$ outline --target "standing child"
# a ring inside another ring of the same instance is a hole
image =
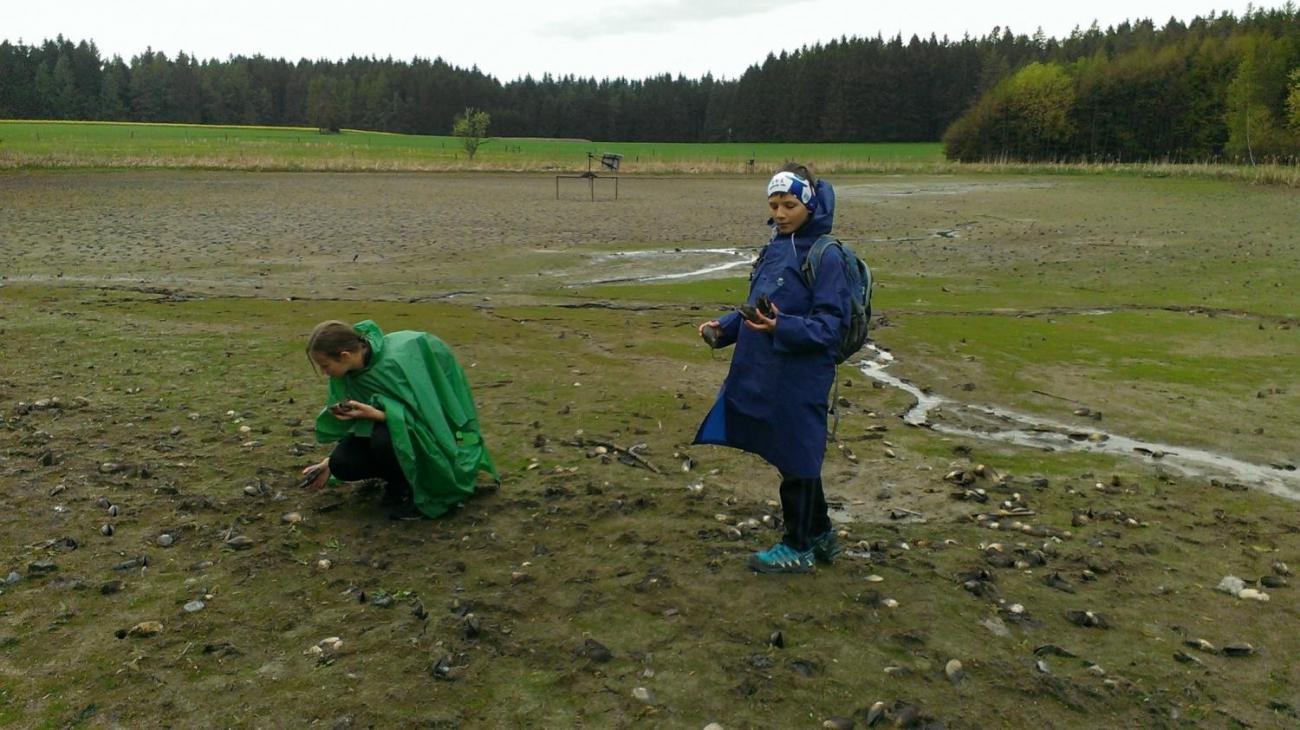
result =
[[[783,538],[771,548],[749,556],[749,567],[761,573],[811,572],[817,558],[830,563],[840,550],[829,517],[820,474],[827,440],[828,395],[835,378],[837,348],[851,315],[850,291],[839,246],[827,247],[810,286],[801,270],[816,239],[831,232],[834,215],[834,191],[829,183],[815,179],[806,166],[790,163],[771,179],[766,190],[772,236],[755,263],[746,308],[700,325],[699,331],[714,347],[737,346],[716,403],[699,428],[695,443],[725,445],[755,453],[777,468],[781,476],[780,491],[785,531]]]
[[[304,470],[304,474],[317,473],[310,487],[319,489],[331,475],[344,482],[376,477],[386,481],[389,501],[413,506],[426,517],[439,517],[471,496],[480,469],[500,481],[481,436],[475,405],[463,370],[444,341],[424,332],[400,331],[385,335],[373,321],[367,320],[353,326],[339,321],[324,321],[313,330],[307,346],[308,358],[329,380],[327,404],[316,418],[316,437],[320,443],[338,442],[329,458]]]

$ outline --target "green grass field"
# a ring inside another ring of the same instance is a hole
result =
[[[896,144],[638,143],[559,139],[496,138],[481,148],[472,164],[455,137],[408,135],[348,130],[338,134],[321,134],[313,128],[74,122],[0,121],[0,167],[183,167],[253,169],[442,169],[462,167],[491,170],[586,170],[587,154],[621,153],[625,172],[744,172],[747,160],[754,159],[756,168],[764,171],[789,159],[814,159],[836,168],[897,163],[937,163],[943,161],[939,143]]]

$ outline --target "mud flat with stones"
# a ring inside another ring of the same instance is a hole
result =
[[[1296,587],[1300,534],[1295,502],[1260,479],[1177,462],[1195,450],[1252,465],[1283,486],[1294,483],[1300,420],[1297,280],[1300,252],[1292,231],[1293,192],[1210,181],[1124,178],[856,178],[840,180],[839,231],[872,261],[878,280],[874,360],[887,351],[889,383],[851,362],[840,371],[839,437],[827,454],[828,489],[849,553],[814,576],[756,577],[743,569],[744,556],[780,535],[771,470],[747,456],[688,444],[728,365],[694,338],[693,325],[744,297],[744,257],[764,235],[758,178],[630,180],[617,201],[555,200],[550,177],[197,173],[1,175],[0,277],[0,726],[657,726],[690,727],[1291,726],[1300,721]],[[445,520],[389,521],[372,483],[307,494],[294,488],[297,469],[323,455],[310,430],[324,391],[301,351],[313,323],[335,317],[434,331],[453,345],[474,384],[487,439],[506,475]],[[1050,423],[1068,445],[996,437]],[[1085,448],[1123,437],[1147,450]]]

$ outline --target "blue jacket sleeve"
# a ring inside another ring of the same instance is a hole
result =
[[[740,317],[739,313],[732,311],[718,318],[722,335],[717,339],[719,349],[720,348],[732,345],[738,340],[740,324]]]
[[[827,249],[823,255],[815,279],[812,307],[806,316],[779,314],[774,335],[774,351],[788,353],[802,353],[833,348],[838,344],[842,336],[844,326],[850,316],[850,294],[844,272],[843,257],[837,246]]]

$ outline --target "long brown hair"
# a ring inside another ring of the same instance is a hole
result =
[[[329,320],[316,325],[309,338],[306,350],[307,356],[315,369],[316,364],[312,357],[312,353],[319,353],[337,359],[342,353],[369,349],[369,345],[365,338],[354,329],[352,325],[338,320]]]

